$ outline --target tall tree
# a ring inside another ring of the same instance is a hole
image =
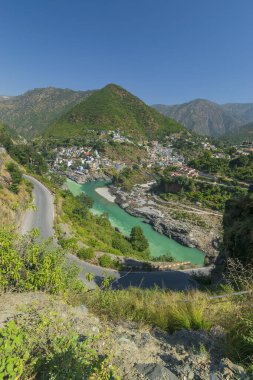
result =
[[[137,226],[136,226],[132,228],[130,236],[130,241],[134,249],[141,252],[147,249],[148,249],[149,245],[148,241],[144,235],[142,230],[141,227]]]

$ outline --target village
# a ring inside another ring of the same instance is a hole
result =
[[[49,162],[50,170],[59,173],[67,175],[71,179],[79,183],[84,183],[96,179],[105,177],[109,173],[113,171],[119,172],[128,165],[123,160],[119,161],[113,160],[97,150],[90,146],[83,146],[81,147],[73,146],[71,147],[58,147],[54,149],[55,159],[51,162]],[[169,142],[163,145],[157,141],[153,141],[151,142],[146,142],[138,143],[138,146],[142,146],[147,152],[147,157],[140,162],[138,166],[149,168],[159,167],[162,169],[168,166],[173,166],[177,169],[171,175],[176,176],[198,177],[198,171],[187,166],[184,161],[184,157],[176,152],[173,148],[171,143]],[[125,144],[135,144],[127,138],[120,135],[119,131],[110,131],[101,135],[103,136],[103,143],[108,143],[107,135],[114,143]]]

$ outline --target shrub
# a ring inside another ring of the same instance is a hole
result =
[[[15,163],[11,162],[7,164],[7,169],[9,172],[11,176],[12,182],[9,188],[12,192],[17,193],[19,192],[19,186],[22,180],[22,173],[19,168]]]
[[[94,379],[105,380],[116,379],[114,369],[111,365],[107,354],[98,350],[99,342],[99,337],[84,338],[77,333],[74,316],[69,313],[67,318],[61,317],[59,313],[55,308],[53,302],[42,309],[38,308],[38,304],[32,307],[22,316],[18,316],[15,320],[9,322],[6,327],[0,330],[0,355],[1,359],[0,374],[0,379],[16,379],[20,378],[25,379],[82,379],[87,380]]]
[[[60,249],[53,247],[52,242],[48,241],[40,243],[36,240],[38,234],[34,232],[21,238],[12,231],[4,229],[0,231],[0,290],[6,291],[11,290],[27,291],[36,290],[46,291],[52,293],[62,293],[70,291],[80,291],[83,287],[82,283],[78,280],[78,275],[79,271],[77,267],[67,264],[64,251]]]
[[[115,260],[112,259],[109,255],[105,254],[99,258],[99,265],[105,268],[115,268],[115,269],[119,268],[119,262]]]
[[[95,257],[95,253],[93,248],[91,247],[87,248],[81,248],[77,253],[77,255],[80,259],[85,260],[90,260],[94,258]]]
[[[69,252],[74,254],[76,253],[78,249],[77,240],[74,238],[64,239],[66,238],[58,238],[58,242],[63,249],[69,251]]]
[[[120,251],[121,253],[126,255],[131,253],[132,251],[132,247],[129,243],[123,236],[119,234],[119,235],[117,234],[112,241],[112,247]]]
[[[144,235],[142,230],[141,227],[137,226],[135,227],[133,227],[130,234],[130,241],[132,245],[133,249],[141,252],[146,250],[149,246],[149,244],[145,236]]]

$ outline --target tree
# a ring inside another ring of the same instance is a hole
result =
[[[132,228],[130,235],[130,242],[133,248],[134,249],[140,252],[144,251],[144,250],[148,249],[149,245],[148,241],[144,235],[142,230],[141,227],[137,226],[136,226]]]
[[[92,198],[85,194],[86,193],[82,193],[76,197],[80,203],[84,206],[88,208],[91,208],[93,204],[93,202]]]

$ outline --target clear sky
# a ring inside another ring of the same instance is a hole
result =
[[[253,0],[0,0],[0,95],[16,95],[33,88],[51,86],[84,90],[100,88],[109,83],[116,83],[124,87],[150,104],[157,103],[171,104],[184,102],[196,98],[205,98],[219,102],[253,102]]]

